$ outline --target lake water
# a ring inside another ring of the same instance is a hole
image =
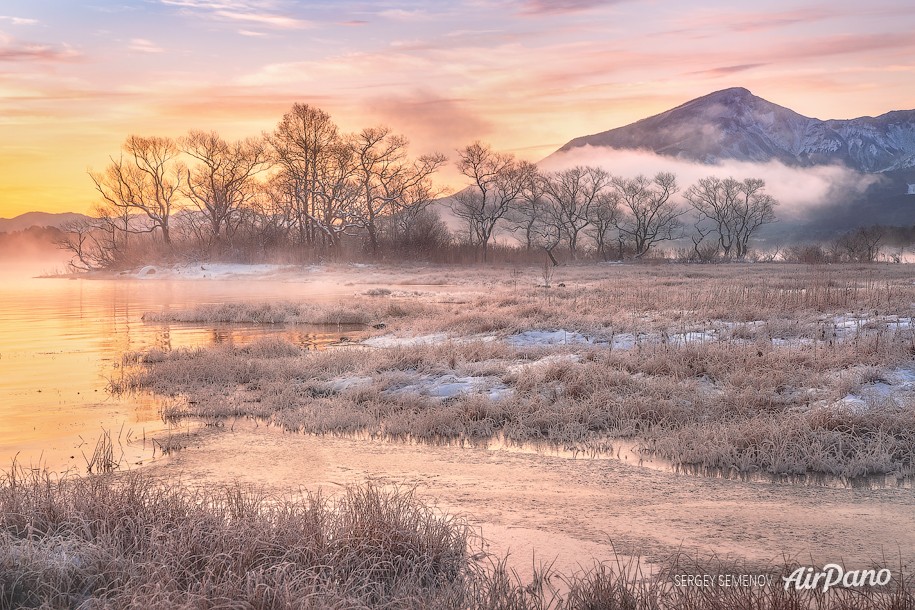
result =
[[[156,346],[167,349],[225,343],[244,343],[272,333],[282,333],[295,342],[312,347],[332,339],[335,330],[254,326],[144,323],[140,318],[145,312],[236,301],[321,300],[351,295],[357,290],[340,284],[301,281],[237,280],[233,281],[40,279],[32,277],[38,269],[0,265],[0,471],[9,467],[14,457],[23,467],[46,466],[53,470],[85,470],[98,439],[107,429],[115,443],[115,455],[132,464],[153,458],[152,442],[143,442],[144,437],[167,428],[159,417],[160,399],[146,394],[118,398],[107,393],[108,380],[119,375],[122,354]]]

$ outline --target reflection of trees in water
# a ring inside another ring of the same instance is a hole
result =
[[[318,329],[302,330],[297,330],[282,328],[234,328],[219,326],[210,328],[207,333],[210,344],[228,346],[244,346],[260,339],[270,338],[283,339],[305,350],[320,350],[330,346],[344,344],[358,340],[364,330],[363,326],[341,325],[332,325]],[[164,349],[171,349],[171,341],[169,347]],[[199,342],[205,344],[206,340]]]
[[[222,345],[225,344],[230,345],[234,345],[234,338],[232,332],[226,329],[214,328],[212,330],[212,344]]]

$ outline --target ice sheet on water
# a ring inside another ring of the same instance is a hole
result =
[[[337,392],[358,388],[370,386],[373,382],[373,378],[369,376],[356,376],[354,377],[346,377],[333,379],[327,382],[328,389]]]
[[[886,372],[880,379],[862,386],[855,392],[850,393],[832,404],[832,408],[849,411],[856,414],[861,414],[870,410],[876,404],[890,400],[894,401],[911,400],[915,399],[915,370],[901,367]]]
[[[171,266],[173,267],[148,265],[135,272],[126,274],[145,280],[168,279],[178,279],[195,280],[212,279],[223,280],[241,278],[264,278],[280,275],[294,271],[300,272],[310,270],[299,266],[268,264],[201,263]]]
[[[581,361],[581,356],[578,354],[553,354],[531,361],[523,361],[513,365],[508,366],[505,370],[509,373],[517,374],[529,370],[537,369],[551,364],[572,363],[577,363]]]
[[[506,343],[515,347],[531,347],[549,345],[578,345],[593,344],[596,342],[594,337],[576,332],[563,330],[530,330],[511,335],[505,339]]]
[[[434,333],[432,334],[400,337],[392,334],[388,334],[369,338],[362,341],[362,345],[379,348],[406,347],[422,345],[430,345],[445,342],[449,340],[449,336],[445,333]]]
[[[674,334],[670,336],[669,341],[675,345],[681,345],[698,342],[705,342],[718,340],[715,331],[708,330],[710,331],[694,331]]]
[[[384,391],[385,394],[413,394],[443,400],[465,394],[482,394],[493,400],[498,400],[510,395],[512,391],[498,377],[483,377],[459,376],[452,374],[446,374],[437,376],[427,375],[420,375],[406,385],[390,388]]]

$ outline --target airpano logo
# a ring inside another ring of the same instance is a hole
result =
[[[892,572],[886,568],[878,570],[851,570],[846,572],[843,567],[837,564],[830,563],[823,566],[820,571],[812,567],[798,567],[788,577],[783,577],[785,591],[793,586],[795,590],[815,590],[820,587],[823,593],[828,592],[830,588],[838,586],[849,588],[855,588],[867,586],[884,586],[892,580]]]

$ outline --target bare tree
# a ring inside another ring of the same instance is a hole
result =
[[[849,262],[857,262],[868,263],[876,261],[880,250],[880,246],[885,234],[884,228],[878,226],[864,227],[840,236],[835,242],[833,246],[837,259],[843,259]]]
[[[280,167],[287,196],[292,204],[290,208],[300,242],[313,246],[319,233],[326,238],[328,234],[328,227],[333,225],[333,218],[324,218],[323,212],[327,210],[328,174],[340,175],[339,167],[327,167],[340,161],[339,151],[341,143],[337,127],[326,112],[306,104],[296,104],[282,118],[273,133],[266,136],[275,153],[277,162]]]
[[[444,190],[433,185],[431,180],[423,180],[403,190],[402,195],[392,203],[392,221],[391,225],[393,230],[391,237],[396,241],[402,239],[412,242],[412,237],[419,224],[428,225],[432,217],[427,212],[432,203],[444,194]]]
[[[315,186],[315,203],[311,218],[322,237],[323,243],[339,248],[343,235],[354,235],[362,227],[361,198],[364,191],[358,174],[354,151],[346,142],[340,141],[328,150],[323,162],[317,168]]]
[[[296,222],[296,202],[294,193],[288,186],[284,173],[280,172],[273,175],[265,182],[258,185],[257,194],[249,203],[251,210],[253,222],[259,232],[259,240],[264,247],[284,245],[296,242],[292,234],[297,227]]]
[[[608,190],[602,192],[591,205],[589,210],[590,234],[595,243],[598,256],[603,260],[609,260],[610,256],[609,243],[610,237],[620,219],[619,194],[616,190]]]
[[[148,233],[159,231],[165,244],[171,244],[170,219],[180,194],[183,167],[177,159],[180,152],[174,141],[168,138],[129,136],[123,146],[123,154],[117,159],[111,158],[111,163],[103,173],[89,173],[93,183],[106,204],[115,215],[129,217],[135,215],[145,218],[146,222],[125,222],[123,229],[126,233]]]
[[[735,206],[736,226],[735,235],[736,233],[737,258],[741,260],[747,256],[749,240],[759,227],[776,221],[774,209],[778,202],[771,196],[763,192],[766,183],[761,179],[748,178],[742,182],[741,195]]]
[[[535,247],[542,246],[539,239],[543,232],[541,227],[544,223],[549,222],[548,217],[550,204],[544,193],[542,180],[538,170],[535,166],[531,172],[518,197],[517,204],[509,208],[504,218],[509,232],[516,233],[521,233],[521,240],[528,252]]]
[[[670,199],[678,190],[675,174],[660,172],[652,180],[643,175],[630,179],[617,177],[612,180],[612,185],[619,198],[620,207],[622,211],[615,225],[620,235],[620,239],[631,241],[637,258],[643,257],[657,242],[676,239],[680,236],[681,223],[680,218],[684,212]]]
[[[554,216],[568,245],[570,254],[573,259],[577,258],[579,234],[592,222],[591,208],[596,205],[606,188],[610,185],[611,177],[609,173],[601,168],[576,166],[572,168],[547,174],[543,178],[543,188],[551,202]]]
[[[263,140],[250,138],[229,143],[214,132],[192,131],[182,142],[183,150],[196,161],[196,166],[188,170],[186,178],[186,193],[189,198],[206,217],[209,225],[208,239],[211,244],[230,241],[235,229],[240,221],[242,208],[258,193],[254,183],[256,175],[268,168],[270,164],[270,156]]]
[[[73,256],[68,263],[71,270],[78,271],[88,271],[109,266],[116,261],[112,258],[114,252],[106,242],[105,226],[101,220],[89,218],[79,218],[61,225],[62,237],[54,242],[60,248],[69,252]]]
[[[522,232],[526,249],[529,253],[534,248],[543,248],[552,266],[559,266],[553,251],[560,245],[563,235],[562,226],[556,208],[544,189],[545,179],[539,172],[536,166],[530,165],[529,174],[525,177],[526,183],[515,205],[510,208],[505,217],[508,230],[512,232]]]
[[[404,205],[406,197],[429,178],[447,160],[442,154],[424,155],[411,162],[407,155],[408,141],[402,136],[391,133],[389,127],[365,128],[349,140],[354,154],[355,176],[361,188],[360,216],[362,224],[368,234],[372,253],[378,253],[378,222],[381,217],[393,213],[399,205]]]
[[[694,248],[698,254],[700,248],[699,244],[711,233],[717,234],[717,247],[725,258],[733,256],[742,260],[747,255],[749,240],[761,225],[775,222],[774,206],[778,204],[775,199],[763,192],[765,185],[764,180],[751,178],[740,181],[733,178],[720,179],[713,176],[701,179],[687,189],[684,196],[696,212],[695,228],[698,234],[693,236]]]
[[[483,262],[487,261],[489,244],[497,225],[515,205],[536,169],[532,164],[518,161],[513,155],[494,152],[490,146],[476,142],[458,151],[459,156],[457,167],[462,174],[471,180],[471,185],[453,197],[451,207],[455,215],[467,223],[471,243],[480,250]]]

